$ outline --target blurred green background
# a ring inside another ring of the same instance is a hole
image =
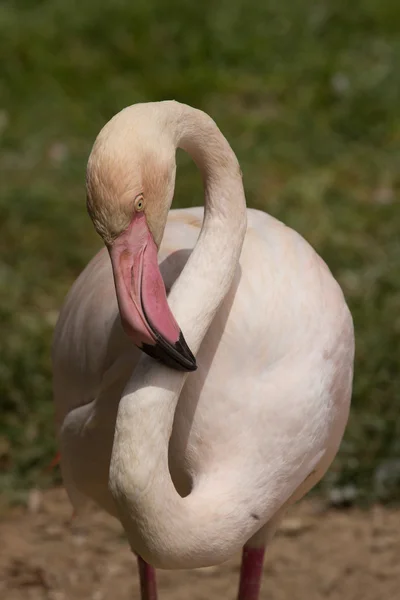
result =
[[[137,101],[176,99],[193,105],[211,114],[231,143],[241,162],[249,205],[265,209],[303,234],[324,258],[343,287],[355,320],[357,351],[352,414],[339,457],[319,489],[337,503],[345,496],[352,501],[395,500],[400,497],[400,421],[398,414],[400,395],[400,225],[398,164],[400,156],[400,6],[396,0],[212,0],[116,0],[101,3],[90,0],[3,0],[0,6],[0,224],[0,404],[0,492],[12,500],[21,500],[29,487],[59,481],[57,469],[51,476],[44,472],[55,451],[49,349],[58,308],[74,278],[101,244],[86,213],[84,184],[86,160],[96,133],[115,112]],[[175,207],[202,204],[202,189],[196,170],[187,157],[180,155]]]

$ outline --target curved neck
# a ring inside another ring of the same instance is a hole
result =
[[[185,335],[186,340],[194,353],[197,352],[216,312],[231,286],[242,248],[247,225],[246,204],[240,167],[233,150],[212,119],[203,112],[179,104],[176,145],[190,154],[201,172],[203,180],[205,196],[205,209],[203,226],[197,243],[182,273],[171,290],[168,300],[171,308]]]
[[[118,507],[119,514],[133,549],[152,562],[162,566],[198,566],[209,563],[213,545],[210,532],[204,522],[217,529],[225,520],[220,512],[225,506],[213,506],[212,497],[203,502],[198,484],[188,497],[181,498],[173,485],[168,468],[168,447],[177,402],[188,374],[172,370],[143,355],[125,389],[119,405],[110,470],[110,489]],[[202,173],[205,192],[205,213],[203,225],[198,241],[183,271],[171,290],[168,300],[172,311],[179,324],[192,351],[196,354],[207,331],[234,278],[246,230],[246,207],[241,174],[237,159],[228,143],[211,118],[202,112],[174,102],[165,102],[166,124],[175,145],[189,152]],[[222,550],[219,535],[211,562],[218,562],[217,554]],[[233,529],[232,535],[240,535],[240,526]],[[199,514],[207,510],[209,514],[205,520]],[[215,519],[210,516],[214,511]]]

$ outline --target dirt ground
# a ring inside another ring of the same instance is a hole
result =
[[[134,600],[139,598],[136,564],[117,522],[96,510],[86,517],[70,521],[71,509],[63,490],[58,489],[42,493],[32,491],[27,507],[9,510],[2,513],[0,523],[0,600]],[[261,598],[265,600],[284,600],[328,598],[332,600],[394,600],[399,597],[400,581],[400,511],[378,507],[366,512],[354,509],[346,511],[326,510],[314,500],[307,500],[294,507],[283,523],[267,554]],[[239,555],[221,566],[191,571],[158,571],[158,579],[160,600],[192,600],[235,599],[239,573]]]

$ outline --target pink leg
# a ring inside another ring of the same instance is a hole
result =
[[[157,589],[156,576],[155,569],[147,563],[139,556],[137,557],[138,563],[139,574],[140,580],[141,600],[157,600]]]
[[[238,600],[259,600],[259,596],[263,569],[263,564],[265,549],[264,547],[250,547],[245,545],[243,549],[242,558],[239,587]]]

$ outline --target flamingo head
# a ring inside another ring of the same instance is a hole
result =
[[[192,371],[196,369],[196,362],[168,305],[165,287],[158,265],[157,255],[174,192],[176,164],[174,143],[166,134],[160,133],[159,112],[149,104],[143,105],[138,104],[121,111],[103,128],[96,140],[89,158],[87,172],[87,208],[97,231],[103,239],[110,254],[119,309],[122,325],[126,333],[141,350],[174,369]]]

